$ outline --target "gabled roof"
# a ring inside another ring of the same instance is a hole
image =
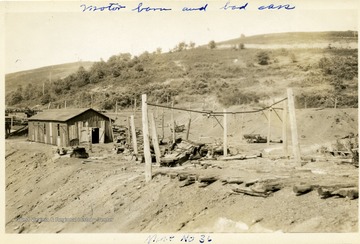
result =
[[[71,119],[88,111],[91,110],[109,119],[111,119],[109,117],[91,108],[83,108],[79,109],[53,109],[45,110],[29,118],[28,121],[54,121],[65,122]]]

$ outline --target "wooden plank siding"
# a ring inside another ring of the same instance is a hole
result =
[[[28,124],[29,128],[28,139],[31,141],[43,143],[65,147],[78,145],[83,142],[87,143],[89,140],[88,133],[91,133],[92,128],[99,128],[99,143],[105,143],[113,141],[110,125],[109,118],[93,110],[89,110],[66,121],[57,121],[37,120],[29,121]]]

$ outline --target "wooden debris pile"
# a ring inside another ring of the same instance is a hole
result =
[[[309,193],[310,192],[314,190],[316,190],[321,199],[325,199],[331,197],[343,197],[348,198],[352,200],[358,198],[358,188],[359,187],[354,184],[347,184],[327,185],[323,186],[319,185],[300,184],[298,185],[294,185],[293,188],[293,192],[298,196]]]
[[[267,138],[264,136],[259,135],[261,134],[244,134],[243,136],[245,140],[249,143],[267,143]]]
[[[161,166],[165,166],[172,167],[177,165],[177,164],[181,165],[188,160],[200,159],[200,158],[204,157],[208,153],[208,149],[206,149],[205,144],[201,143],[197,143],[187,140],[183,140],[180,138],[176,140],[176,142],[172,144],[170,148],[165,151],[165,155],[161,158],[161,162],[160,164]]]
[[[219,177],[212,175],[214,176],[211,176],[199,175],[195,173],[183,172],[179,173],[175,172],[162,172],[160,171],[156,173],[152,176],[154,177],[158,175],[165,175],[171,178],[172,179],[177,179],[180,183],[179,187],[183,187],[191,185],[195,183],[198,183],[198,187],[203,188],[217,181]]]
[[[272,193],[278,191],[284,187],[284,183],[277,179],[270,179],[258,180],[258,179],[245,182],[245,183],[240,179],[232,178],[229,179],[225,180],[224,179],[223,184],[235,184],[240,185],[242,186],[237,186],[234,188],[232,188],[233,193],[236,194],[241,194],[259,197],[263,197],[265,198],[272,195]],[[240,184],[244,183],[243,185]]]

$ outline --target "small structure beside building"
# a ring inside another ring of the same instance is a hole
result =
[[[5,116],[5,137],[7,138],[10,133],[11,133],[12,121],[12,117],[8,116]]]
[[[109,117],[91,108],[85,109],[60,109],[46,110],[29,118],[28,123],[29,128],[28,137],[29,141],[39,142],[47,144],[56,145],[60,147],[73,146],[79,145],[82,143],[103,143],[112,142],[113,140],[112,126],[113,120]]]

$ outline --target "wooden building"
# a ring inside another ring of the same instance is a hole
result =
[[[91,141],[93,143],[105,143],[113,141],[112,135],[112,126],[113,120],[107,116],[90,108],[85,109],[57,109],[44,111],[33,116],[28,119],[28,124],[29,128],[28,133],[28,139],[31,141],[55,145],[60,147],[73,146],[83,143],[87,143]]]

